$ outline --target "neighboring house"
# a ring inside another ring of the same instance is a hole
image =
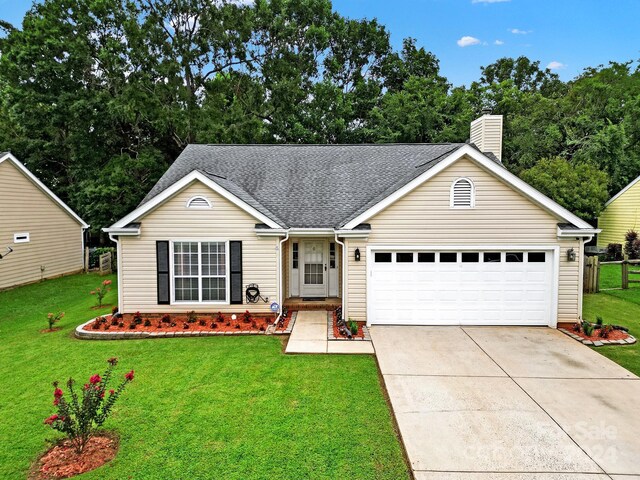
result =
[[[266,313],[272,300],[288,303],[317,298],[332,298],[343,304],[344,316],[374,324],[499,324],[556,326],[557,322],[575,322],[582,314],[583,246],[598,231],[506,170],[501,163],[502,118],[487,114],[473,123],[471,144],[278,145],[189,145],[134,211],[106,230],[118,244],[119,306],[122,312],[240,312],[245,309]],[[249,284],[257,284],[264,300],[248,304],[245,293]]]
[[[89,226],[10,153],[1,153],[0,158],[0,256],[0,290],[49,278],[82,271],[84,266],[84,231]]]
[[[640,228],[640,177],[638,177],[607,202],[603,211],[598,219],[598,228],[602,230],[597,236],[597,246],[603,248],[612,243],[625,244],[625,234],[630,230],[638,231]]]

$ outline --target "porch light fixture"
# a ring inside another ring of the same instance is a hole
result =
[[[360,261],[361,257],[361,256],[359,248],[356,248],[355,251],[355,261]]]
[[[576,261],[576,253],[574,249],[575,248],[571,248],[567,250],[567,261],[574,262],[572,261]]]

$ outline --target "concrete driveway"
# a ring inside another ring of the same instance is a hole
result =
[[[640,480],[640,379],[608,359],[553,329],[520,327],[432,327],[372,326],[371,334],[379,364],[411,466],[417,480],[592,480],[609,479]]]

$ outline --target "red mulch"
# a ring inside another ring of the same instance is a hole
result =
[[[285,331],[288,327],[290,321],[295,311],[287,311],[287,316],[282,323],[279,322],[276,326],[276,331],[281,332],[281,331]]]
[[[111,436],[104,435],[91,438],[87,444],[82,454],[76,454],[68,440],[63,441],[46,452],[35,464],[29,476],[30,480],[44,480],[68,478],[77,475],[93,470],[112,460],[116,455],[118,448],[118,440]]]
[[[585,335],[582,330],[576,331],[572,329],[567,329],[584,339],[595,341],[602,340],[622,340],[626,339],[630,336],[627,332],[620,330],[612,330],[606,338],[600,337],[600,329],[594,329],[593,334],[590,336]]]
[[[341,334],[337,325],[337,317],[334,311],[333,313],[333,333],[336,338],[349,338]],[[351,334],[353,338],[359,338],[363,339],[364,337],[363,327],[365,324],[365,322],[356,322],[358,325],[358,331],[356,335]],[[348,328],[348,321],[347,326]]]
[[[166,332],[189,331],[218,331],[222,332],[245,331],[264,331],[276,318],[272,315],[252,315],[250,322],[245,322],[243,313],[237,313],[236,320],[232,320],[230,315],[223,315],[225,321],[219,322],[217,314],[198,314],[196,322],[188,323],[186,314],[178,314],[170,315],[170,324],[162,321],[163,314],[142,314],[142,323],[136,324],[134,329],[130,327],[134,322],[133,314],[124,314],[123,318],[119,320],[123,325],[112,325],[112,315],[106,315],[95,320],[83,328],[87,331],[98,330],[102,331],[125,332],[139,331],[144,332]],[[147,326],[143,325],[145,320],[149,320],[151,325]],[[204,319],[204,325],[199,324]]]

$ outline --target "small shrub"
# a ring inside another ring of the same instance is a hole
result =
[[[246,310],[243,315],[243,319],[244,323],[250,323],[252,319],[252,317],[251,313],[247,310]]]
[[[64,317],[65,313],[63,312],[58,312],[54,314],[54,313],[51,312],[47,314],[47,318],[49,329],[49,330],[53,330],[54,325],[57,323]]]
[[[99,330],[100,328],[100,323],[101,322],[97,321],[93,323],[92,328],[95,330]]]
[[[196,311],[191,311],[187,313],[187,322],[190,323],[195,323],[197,320],[197,316],[195,312]]]
[[[132,329],[136,329],[136,323],[133,323],[133,322],[129,325],[129,329],[134,330]]]
[[[611,325],[604,325],[600,330],[599,334],[601,338],[608,338],[610,334],[613,330],[613,326]]]
[[[241,327],[239,323],[236,323],[234,327],[236,329],[241,329]]]
[[[350,319],[348,323],[348,327],[352,334],[352,335],[356,335],[358,332],[358,325],[356,321]]]
[[[254,331],[255,330],[259,327],[258,326],[255,320],[251,322],[251,327]]]
[[[183,329],[189,329],[189,323],[185,322],[183,322]]]
[[[151,321],[149,319],[145,319],[144,322],[144,326],[146,327],[150,327],[151,325]]]
[[[624,253],[627,255],[628,259],[636,259],[640,258],[640,243],[638,237],[638,233],[633,230],[629,230],[625,236],[625,240]]]
[[[171,323],[171,316],[168,314],[164,314],[161,318],[161,322],[164,323]]]
[[[262,325],[259,326],[259,331],[265,331],[265,327]]]
[[[206,327],[206,320],[204,319],[200,319],[199,321],[199,325],[204,327],[205,325]]]
[[[581,323],[579,322],[577,322],[573,324],[572,330],[575,332],[580,332],[582,327]]]
[[[110,325],[109,324],[105,324],[103,328],[105,331],[110,329]]]
[[[214,321],[210,324],[210,328],[215,329],[217,329],[218,326],[216,322]]]
[[[134,313],[133,318],[133,322],[137,325],[138,325],[142,324],[143,318],[142,319],[142,314],[138,311]]]
[[[114,316],[112,316],[111,321],[111,325],[113,326],[117,326],[118,324],[118,318]]]
[[[98,307],[102,307],[104,297],[105,297],[110,290],[111,280],[104,280],[99,287],[91,291],[90,294],[95,295],[97,299]]]
[[[596,319],[596,323],[598,326],[602,326],[603,324],[603,318],[601,316],[597,316]]]
[[[124,322],[121,321],[118,323],[118,327],[122,328],[123,326],[124,328]]]
[[[592,336],[594,330],[594,326],[590,323],[585,321],[582,325],[582,329],[584,334],[589,337]]]
[[[163,326],[162,322],[158,322],[157,324],[157,328],[159,329],[163,328]]]
[[[622,244],[615,243],[611,243],[607,245],[606,254],[605,258],[609,261],[619,261],[623,259],[622,253],[623,249]]]
[[[225,318],[223,314],[220,312],[218,312],[216,319],[217,322],[219,323],[223,323],[225,322]]]
[[[225,324],[226,326],[230,326],[231,324],[230,320],[229,322],[228,320]]]
[[[79,393],[74,388],[75,382],[71,377],[67,382],[69,401],[65,398],[65,394],[59,387],[59,383],[54,381],[54,398],[53,405],[57,407],[57,413],[45,419],[44,423],[65,434],[78,454],[82,453],[89,440],[95,433],[98,427],[102,426],[109,416],[117,400],[124,390],[127,384],[133,380],[134,376],[133,370],[124,375],[124,380],[114,389],[108,389],[114,368],[117,363],[116,357],[108,360],[109,365],[102,376],[96,374],[91,376],[88,382]]]

